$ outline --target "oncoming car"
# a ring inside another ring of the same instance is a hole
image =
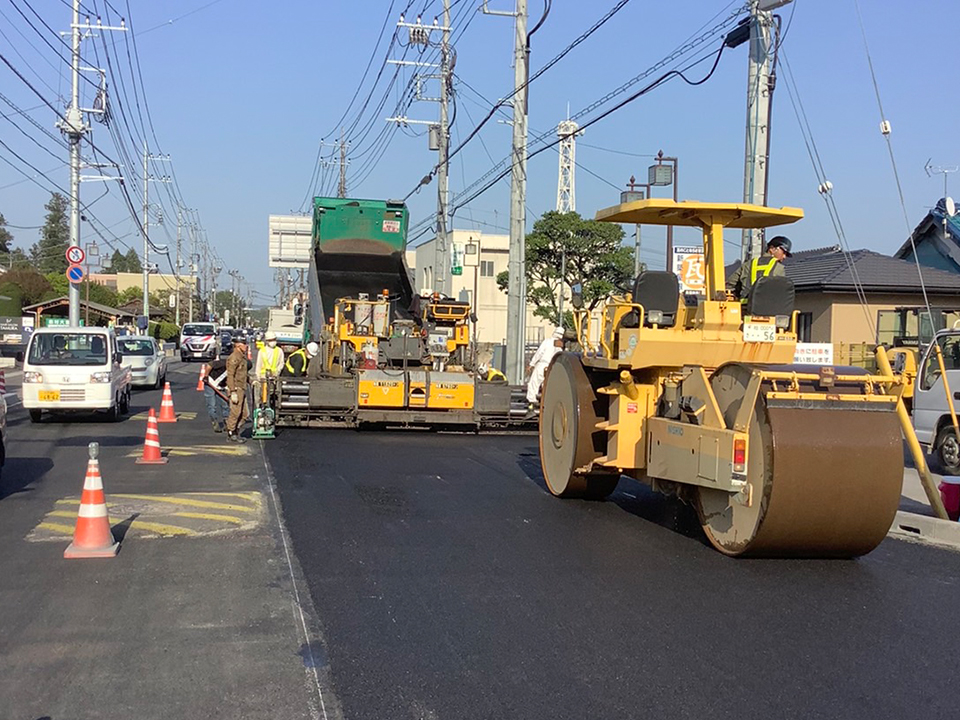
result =
[[[40,422],[43,411],[57,412],[78,411],[106,411],[113,420],[117,420],[129,410],[131,387],[131,371],[122,365],[123,355],[118,348],[113,330],[104,328],[61,328],[47,327],[34,330],[23,363],[22,400],[32,422]]]
[[[131,369],[132,377],[132,384],[136,386],[150,386],[158,389],[166,381],[167,359],[158,342],[152,337],[123,337],[117,339],[118,346],[123,356],[123,365]]]
[[[205,361],[212,361],[217,358],[219,349],[219,337],[216,324],[208,322],[188,323],[184,324],[181,332],[180,345],[181,360],[185,362],[194,359],[199,359]]]

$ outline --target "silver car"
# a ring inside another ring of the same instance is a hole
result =
[[[131,369],[132,377],[132,384],[136,386],[149,386],[155,388],[160,388],[166,380],[167,360],[165,353],[155,339],[148,337],[136,336],[132,337],[121,337],[117,339],[118,348],[123,355],[123,365]]]

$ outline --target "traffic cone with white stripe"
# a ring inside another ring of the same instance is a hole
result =
[[[248,344],[247,349],[247,360],[251,362],[253,358],[252,354],[252,350],[250,346]]]
[[[166,464],[169,460],[161,455],[159,433],[155,411],[150,407],[147,423],[146,433],[142,457],[136,460],[136,464]]]
[[[5,369],[0,369],[0,396],[6,393]]]
[[[98,443],[90,443],[89,448],[90,457],[83,487],[78,516],[72,543],[64,550],[64,557],[69,559],[82,558],[114,557],[119,549],[119,544],[114,538],[111,531],[99,468],[98,453]]]
[[[170,383],[166,381],[163,393],[158,422],[167,423],[177,422],[177,418],[174,407]]]
[[[207,364],[205,363],[201,365],[200,373],[196,389],[199,393],[204,390],[204,381],[207,375]]]

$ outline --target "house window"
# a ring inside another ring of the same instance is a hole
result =
[[[812,312],[803,312],[798,314],[797,329],[798,342],[802,342],[807,343],[811,342],[812,332]]]
[[[494,261],[480,261],[480,277],[494,277]]]

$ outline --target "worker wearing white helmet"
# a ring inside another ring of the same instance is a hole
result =
[[[562,328],[557,328],[550,337],[545,339],[540,345],[530,361],[529,366],[530,375],[527,386],[527,398],[531,411],[538,400],[539,394],[544,378],[546,370],[555,355],[561,351],[563,346],[562,340],[564,332]]]
[[[262,380],[268,377],[278,377],[284,364],[284,354],[282,349],[277,346],[277,337],[276,333],[272,331],[268,331],[265,336],[264,341],[264,347],[258,351],[256,360],[255,375],[258,380]]]
[[[301,377],[305,376],[310,360],[319,353],[319,347],[316,342],[310,341],[306,346],[291,353],[285,365],[283,375],[290,377]]]

